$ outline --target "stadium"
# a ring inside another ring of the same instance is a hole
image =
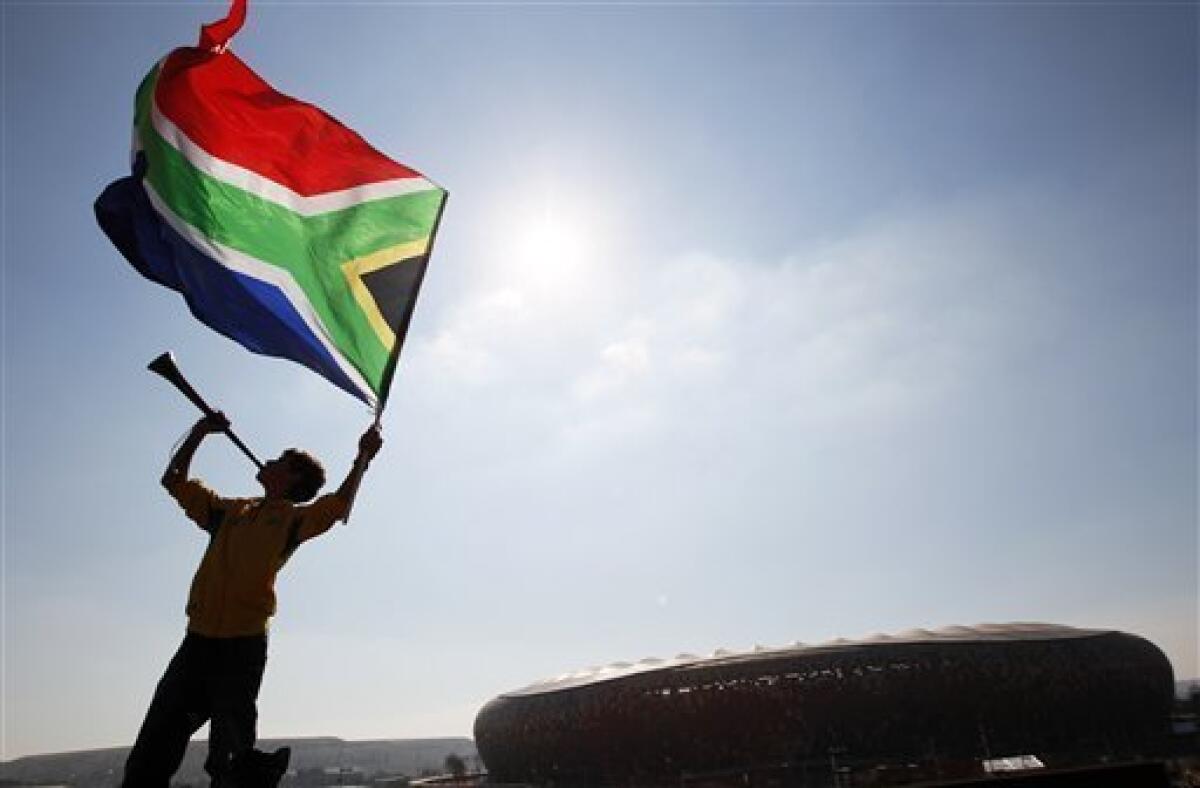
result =
[[[1165,654],[1144,638],[1117,631],[1081,629],[1045,624],[1005,624],[912,631],[863,639],[728,652],[623,663],[567,674],[500,695],[482,707],[475,721],[475,741],[493,782],[570,785],[747,784],[832,785],[877,785],[995,778],[1023,770],[1060,773],[1101,764],[1132,764],[1157,758],[1168,744],[1174,675]]]

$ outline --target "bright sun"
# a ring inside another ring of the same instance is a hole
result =
[[[554,207],[547,207],[528,217],[519,227],[515,252],[518,256],[519,264],[529,275],[540,279],[563,283],[573,279],[579,275],[588,255],[589,231],[578,218]]]
[[[524,204],[514,206],[510,245],[506,256],[512,267],[511,271],[522,287],[535,292],[557,294],[586,287],[586,281],[591,274],[594,262],[599,259],[602,234],[598,228],[597,211],[585,209],[581,202],[563,198],[561,190],[554,190]]]
[[[522,227],[518,243],[518,251],[526,260],[529,265],[542,272],[550,268],[573,265],[583,253],[583,238],[584,232],[578,223],[551,210],[547,210],[540,216],[534,218]]]

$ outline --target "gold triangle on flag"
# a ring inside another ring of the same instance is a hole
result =
[[[429,238],[422,239],[392,246],[346,262],[341,267],[352,293],[375,333],[386,348],[393,348],[396,339],[393,327],[389,323],[387,312],[393,311],[380,304],[365,280],[370,275],[377,275],[395,266],[416,265],[422,262],[427,251]]]

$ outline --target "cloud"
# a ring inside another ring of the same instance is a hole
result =
[[[577,400],[584,402],[597,400],[622,389],[640,377],[651,372],[651,360],[647,342],[644,337],[635,335],[609,344],[602,349],[594,367],[578,376],[573,383],[572,392]]]
[[[628,254],[623,264],[576,265],[575,275],[551,287],[526,279],[499,281],[504,271],[530,276],[528,269],[500,264],[491,280],[460,293],[432,334],[417,338],[409,364],[428,367],[432,378],[508,397],[536,397],[563,437],[627,422],[651,431],[699,423],[718,415],[759,419],[765,414],[778,425],[804,430],[865,429],[930,408],[960,384],[980,350],[1020,339],[1020,328],[1005,327],[999,313],[1032,294],[1025,266],[1003,259],[1007,220],[969,206],[875,224],[855,236],[798,251],[775,261],[733,259],[699,251],[652,261]]]
[[[520,328],[527,316],[524,293],[510,287],[468,294],[452,313],[450,325],[437,333],[420,351],[437,372],[468,384],[482,385],[500,379],[503,362],[502,348],[493,344],[493,337],[511,335]]]

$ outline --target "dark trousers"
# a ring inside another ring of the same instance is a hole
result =
[[[185,753],[189,739],[205,722],[211,720],[209,752],[204,766],[216,787],[226,781],[233,757],[253,747],[256,738],[257,700],[267,656],[267,635],[213,639],[188,632],[159,682],[134,746],[126,762],[122,788],[167,788]]]

